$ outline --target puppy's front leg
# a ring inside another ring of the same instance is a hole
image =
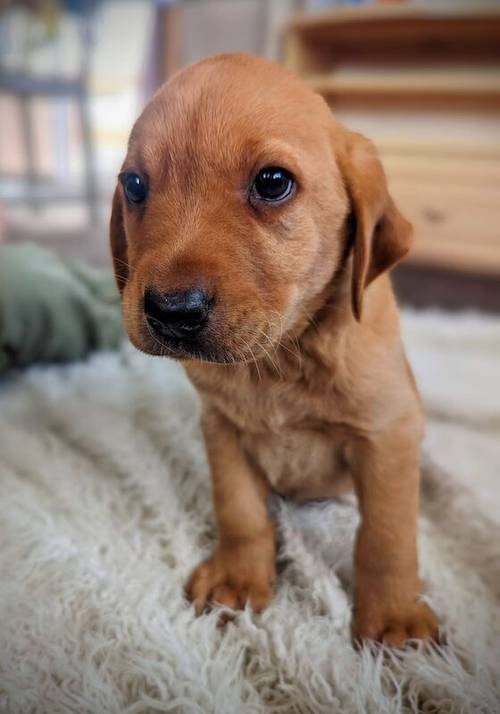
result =
[[[238,432],[228,420],[211,408],[205,413],[202,421],[213,485],[213,493],[218,532],[218,543],[212,557],[198,566],[193,573],[186,587],[187,594],[194,603],[199,615],[210,600],[234,609],[243,608],[248,600],[255,611],[261,611],[271,599],[275,570],[275,552],[274,533],[267,509],[268,486],[247,459],[240,444]]]
[[[355,642],[366,638],[380,641],[390,645],[399,646],[409,639],[438,639],[438,621],[432,610],[419,600],[420,590],[416,538],[420,471],[419,466],[419,428],[407,420],[384,434],[378,434],[373,439],[363,438],[355,446],[354,475],[361,516],[355,549],[355,596],[352,632]]]

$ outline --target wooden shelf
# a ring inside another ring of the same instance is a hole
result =
[[[329,98],[364,95],[368,98],[382,96],[394,96],[404,99],[413,98],[417,100],[424,98],[437,98],[442,101],[461,100],[485,101],[500,104],[500,69],[493,72],[480,71],[445,72],[441,71],[432,73],[412,71],[391,74],[379,69],[375,72],[363,72],[352,73],[340,71],[328,74],[306,76],[307,83],[316,91]]]
[[[299,16],[290,23],[284,45],[285,63],[323,96],[342,123],[372,138],[380,153],[394,200],[415,227],[415,246],[408,260],[414,263],[459,269],[485,275],[500,275],[500,5],[475,2],[461,9],[422,8],[409,3],[378,5]]]
[[[466,7],[447,11],[445,8],[419,7],[412,3],[386,5],[380,4],[350,9],[339,8],[325,13],[316,13],[297,16],[289,25],[286,40],[291,41],[297,40],[308,45],[309,52],[315,43],[319,51],[327,49],[335,56],[337,52],[343,55],[362,56],[376,49],[380,56],[396,52],[408,58],[413,54],[423,51],[426,57],[433,57],[438,60],[442,56],[474,56],[480,58],[498,53],[498,37],[496,25],[500,22],[500,8],[499,3],[484,5],[479,1]]]
[[[487,159],[489,165],[495,163],[495,168],[492,172],[497,176],[500,157],[500,138],[493,140],[489,138],[460,141],[459,146],[456,138],[443,137],[425,138],[409,137],[405,136],[397,137],[387,137],[379,138],[371,136],[384,160],[384,164],[389,164],[390,159],[397,157],[403,163],[407,165],[409,157],[413,158],[440,158],[446,160],[446,166],[447,180],[453,181],[456,175],[450,172],[450,167],[457,158],[460,162],[467,161],[467,173],[470,178],[475,172],[472,168],[476,160]],[[481,165],[481,171],[487,172],[482,177],[488,176],[490,172],[485,165]],[[463,171],[463,163],[459,165]],[[445,177],[445,171],[443,171],[443,180]]]
[[[323,12],[299,13],[293,18],[289,25],[289,29],[304,32],[328,33],[333,29],[342,26],[367,24],[369,32],[378,32],[377,24],[391,24],[404,22],[406,29],[413,23],[425,22],[427,29],[430,22],[441,22],[452,23],[456,25],[464,23],[482,23],[493,18],[500,18],[500,9],[497,2],[482,2],[478,0],[468,6],[448,8],[429,5],[419,6],[413,3],[389,4],[376,4],[355,8],[340,8]]]

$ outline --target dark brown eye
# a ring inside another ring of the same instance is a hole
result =
[[[291,195],[295,183],[292,174],[285,169],[278,167],[265,167],[259,171],[254,180],[252,187],[252,191],[255,197],[262,200],[273,202],[282,201]]]
[[[125,195],[128,201],[136,204],[141,203],[145,200],[147,193],[147,187],[144,179],[139,174],[131,172],[123,172],[119,177],[123,187]]]

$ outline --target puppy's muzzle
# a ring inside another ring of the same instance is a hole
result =
[[[214,301],[203,291],[199,289],[189,289],[189,290],[163,294],[155,290],[146,290],[144,297],[144,312],[149,326],[156,335],[164,340],[194,340],[207,324]]]

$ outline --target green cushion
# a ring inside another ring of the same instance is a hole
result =
[[[99,270],[75,261],[64,261],[52,252],[30,242],[0,246],[0,372],[14,366],[23,366],[37,362],[71,361],[80,359],[93,350],[117,348],[123,338],[120,300],[111,271]]]

